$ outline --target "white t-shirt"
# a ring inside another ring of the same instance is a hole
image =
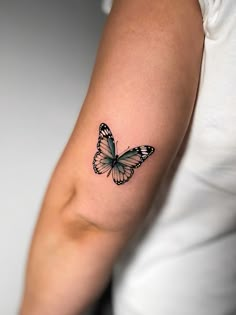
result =
[[[236,314],[236,0],[199,0],[202,12],[205,35],[205,43],[199,92],[190,135],[187,146],[173,177],[167,178],[156,198],[144,227],[116,265],[114,270],[113,302],[115,315],[231,315]],[[108,0],[104,2],[103,8],[108,14],[112,3]]]

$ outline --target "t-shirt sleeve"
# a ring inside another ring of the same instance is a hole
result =
[[[203,18],[204,21],[205,18],[208,10],[209,2],[208,0],[198,0],[199,2],[199,3],[201,10]]]
[[[113,0],[102,0],[102,5],[101,3],[102,10],[105,14],[109,14],[111,10],[112,6]]]
[[[198,0],[200,5],[201,10],[203,19],[203,26],[205,35],[208,39],[212,39],[214,40],[225,35],[232,26],[235,17],[236,1],[234,0],[223,1],[221,0]]]

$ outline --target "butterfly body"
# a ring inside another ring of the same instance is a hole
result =
[[[119,155],[116,152],[116,148],[113,136],[109,127],[105,123],[101,123],[99,127],[99,136],[97,146],[98,151],[96,153],[93,160],[93,169],[96,174],[102,174],[107,172],[107,178],[112,172],[113,181],[118,185],[126,183],[133,175],[134,169],[140,167],[143,162],[155,151],[154,147],[145,145],[126,150],[123,154]]]
[[[118,162],[119,155],[116,154],[114,159],[112,161],[112,167],[114,167]]]

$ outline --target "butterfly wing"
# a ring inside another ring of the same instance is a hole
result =
[[[99,127],[99,134],[97,146],[98,151],[96,153],[93,160],[93,168],[96,174],[102,174],[106,172],[111,170],[112,166],[113,159],[115,158],[115,145],[114,138],[109,128],[105,123],[101,123]]]
[[[115,157],[115,145],[114,138],[109,127],[104,123],[101,123],[99,127],[99,136],[97,146],[98,151],[102,152],[105,155],[109,157],[114,159]]]
[[[143,162],[152,154],[154,153],[155,149],[154,147],[145,145],[143,145],[131,149],[127,151],[118,158],[118,162],[125,166],[132,168],[136,168],[140,167]]]
[[[112,173],[113,181],[118,185],[124,184],[125,183],[129,181],[129,180],[132,176],[134,172],[133,168],[131,168],[122,164],[118,162],[117,162],[112,169]]]
[[[141,165],[155,150],[153,147],[144,145],[142,146],[136,147],[132,149],[127,151],[119,157],[116,163],[112,169],[112,173],[113,181],[118,185],[124,184],[125,183],[129,181],[129,180],[132,176],[134,172],[134,168],[137,168],[141,166]]]
[[[94,157],[93,162],[93,168],[95,173],[98,174],[102,174],[106,172],[111,170],[112,166],[112,158],[109,157],[102,153],[101,151],[97,151]]]

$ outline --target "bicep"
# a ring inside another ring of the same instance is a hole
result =
[[[134,225],[143,217],[161,180],[180,145],[188,126],[193,108],[197,90],[201,63],[203,36],[201,16],[197,1],[191,0],[172,1],[134,0],[116,0],[105,27],[98,52],[88,92],[76,125],[68,144],[56,170],[54,177],[60,178],[55,185],[55,191],[59,190],[69,182],[68,186],[73,186],[74,196],[70,206],[85,220],[105,229],[115,230]],[[127,181],[118,186],[113,180],[115,176],[122,176],[114,162],[110,177],[106,176],[109,171],[109,165],[103,174],[96,174],[93,164],[95,153],[99,152],[97,147],[99,127],[102,123],[106,124],[112,132],[115,148],[118,154],[122,153],[127,147],[134,148],[145,146],[153,147],[155,151],[136,168],[126,164],[125,172],[132,172]]]

